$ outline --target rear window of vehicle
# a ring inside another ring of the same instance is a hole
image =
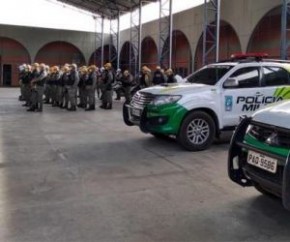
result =
[[[267,66],[263,67],[264,81],[264,85],[266,86],[270,86],[285,85],[289,84],[289,74],[287,71],[280,67],[276,67]]]

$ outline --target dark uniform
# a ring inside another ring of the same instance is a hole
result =
[[[69,111],[76,111],[77,99],[77,88],[79,81],[79,73],[78,73],[76,65],[73,64],[72,66],[72,70],[71,70],[65,83],[66,97],[66,103],[67,107],[68,107],[68,103],[70,103],[70,108],[67,108]]]
[[[32,74],[31,67],[29,66],[27,66],[26,72],[22,78],[22,82],[23,94],[22,94],[25,101],[25,104],[22,106],[29,106],[31,102],[30,101],[31,91],[30,84],[31,86]]]
[[[40,76],[39,66],[36,62],[34,65],[33,63],[33,69],[31,74],[30,85],[30,95],[29,100],[30,108],[26,111],[35,111],[37,108],[37,97],[36,84],[32,82],[35,80]]]
[[[43,101],[44,87],[44,83],[47,76],[46,67],[44,64],[41,64],[40,67],[40,71],[37,77],[32,80],[32,83],[35,94],[34,98],[32,100],[32,110],[28,110],[31,111],[35,111],[42,112],[43,108]]]
[[[115,85],[119,85],[121,86],[117,88],[115,92],[116,92],[116,99],[114,100],[120,100],[121,98],[121,93],[125,90],[122,90],[122,79],[123,75],[122,74],[121,69],[118,69],[116,73],[116,81]]]
[[[82,67],[80,70],[80,80],[78,86],[79,92],[80,104],[79,102],[78,107],[82,108],[86,108],[87,107],[86,92],[86,81],[88,78],[87,69],[86,67]]]
[[[102,74],[102,104],[100,107],[100,108],[107,109],[112,109],[112,101],[113,103],[112,97],[113,93],[112,88],[112,86],[114,79],[113,73],[111,69],[111,65],[112,64],[108,63],[104,65],[105,69]]]
[[[122,86],[124,90],[125,100],[126,103],[129,103],[131,100],[131,89],[133,85],[134,80],[133,76],[128,72],[130,71],[124,71],[124,73],[122,77]]]
[[[52,105],[53,107],[58,105],[58,87],[60,83],[61,74],[58,67],[56,66],[54,67],[53,68],[53,72],[51,76],[51,93]]]
[[[153,81],[153,85],[159,85],[165,83],[166,81],[164,74],[160,71],[162,70],[158,68],[154,73],[152,83]]]
[[[151,76],[151,72],[149,68],[145,66],[144,67],[143,65],[142,70],[139,77],[139,85],[141,89],[143,88],[150,87],[152,84]]]
[[[177,83],[177,79],[176,79],[172,70],[173,69],[167,69],[165,73],[167,77],[167,83]]]
[[[85,84],[86,95],[86,99],[89,104],[89,107],[85,110],[88,111],[95,110],[95,92],[97,81],[96,67],[90,67],[89,70],[88,78],[86,79]]]

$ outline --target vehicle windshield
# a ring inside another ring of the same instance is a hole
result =
[[[211,65],[194,73],[186,78],[188,83],[195,83],[209,85],[215,85],[230,69],[234,66],[230,65]]]

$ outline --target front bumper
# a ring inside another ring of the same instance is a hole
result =
[[[230,144],[228,160],[228,174],[231,180],[240,185],[245,187],[248,186],[252,186],[256,183],[260,185],[268,191],[282,198],[283,204],[286,209],[290,210],[290,165],[289,154],[287,158],[285,157],[262,150],[250,145],[243,142],[246,131],[249,124],[256,124],[251,118],[244,118],[241,122],[237,128],[233,136]],[[254,167],[247,163],[247,154],[248,150],[251,150],[273,158],[278,160],[278,168],[276,173],[272,174],[259,168]]]
[[[143,133],[147,133],[149,132],[160,133],[168,135],[175,135],[178,133],[180,125],[184,117],[187,112],[187,110],[178,104],[176,102],[175,104],[165,105],[159,107],[150,105],[147,105],[144,109],[137,107],[135,107],[129,104],[124,104],[123,111],[123,118],[125,123],[131,125],[138,125]]]

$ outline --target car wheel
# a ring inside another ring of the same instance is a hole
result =
[[[123,106],[123,119],[124,123],[128,126],[133,126],[134,124],[129,120],[129,116],[128,109],[126,107],[126,103],[124,103]]]
[[[202,111],[198,111],[188,114],[182,123],[177,139],[181,146],[190,151],[199,151],[207,149],[212,143],[214,139],[215,135],[215,123],[210,115]]]

